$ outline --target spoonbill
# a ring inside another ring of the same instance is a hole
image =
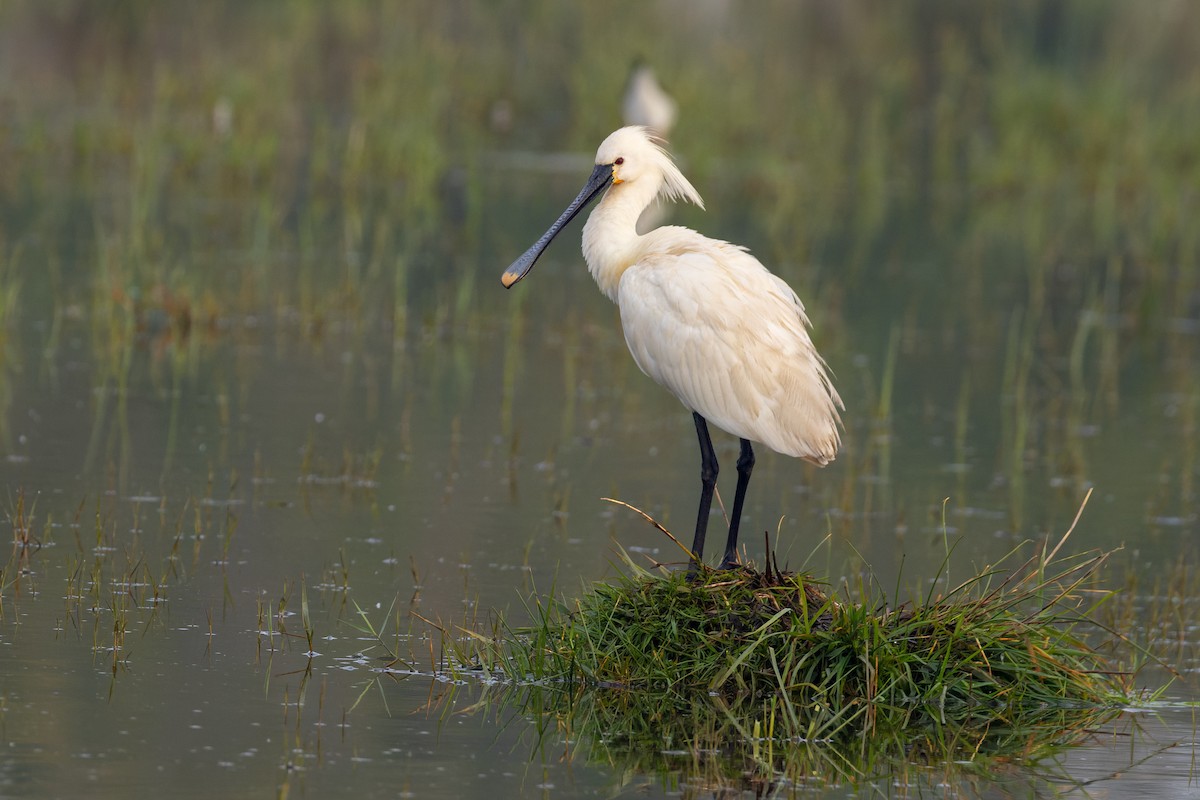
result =
[[[704,207],[700,196],[648,128],[631,126],[618,129],[604,140],[597,151],[594,170],[581,191],[549,229],[501,275],[507,289],[523,278],[555,237],[594,197],[605,194],[583,228],[582,249],[587,266],[602,292],[618,305],[625,341],[639,368],[692,410],[701,452],[701,489],[689,574],[696,573],[702,554],[719,467],[707,422],[741,439],[736,490],[721,569],[736,567],[740,518],[755,459],[752,441],[823,467],[834,459],[840,443],[840,409],[845,408],[809,335],[810,324],[802,303],[790,286],[769,271],[743,247],[708,238],[688,228],[666,225],[639,236],[634,225],[642,212],[658,195]]]
[[[677,103],[660,85],[652,68],[639,59],[631,67],[622,101],[622,114],[625,125],[638,125],[646,127],[651,134],[666,139],[677,115]],[[637,233],[644,233],[664,223],[668,216],[664,208],[656,203],[651,203],[639,218],[637,225]]]
[[[677,114],[677,104],[659,83],[652,68],[639,60],[632,65],[622,101],[622,115],[627,125],[644,125],[658,136],[665,137],[669,133]]]

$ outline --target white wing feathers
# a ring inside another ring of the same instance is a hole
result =
[[[638,366],[686,405],[718,427],[736,436],[763,443],[775,451],[824,465],[834,458],[840,442],[838,409],[844,407],[808,334],[809,323],[802,304],[791,288],[741,248],[707,238],[684,228],[662,228],[645,237],[641,254],[621,277],[618,299],[625,338]]]

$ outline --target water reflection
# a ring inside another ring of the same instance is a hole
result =
[[[546,686],[472,685],[471,681],[431,687],[428,713],[444,720],[461,713],[493,719],[500,730],[518,733],[532,765],[546,771],[597,766],[613,778],[605,791],[612,796],[876,796],[939,794],[951,787],[957,796],[988,797],[1088,797],[1137,785],[1140,795],[1163,798],[1184,796],[1194,785],[1191,710],[1165,705],[1140,711],[1048,709],[1030,728],[1012,729],[998,719],[971,725],[865,732],[856,725],[823,738],[780,738],[770,707],[747,707],[701,693],[690,702],[613,689],[571,690]]]

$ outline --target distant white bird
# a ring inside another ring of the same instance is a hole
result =
[[[677,113],[677,105],[673,98],[661,87],[652,69],[642,61],[633,63],[627,82],[622,103],[623,119],[627,125],[638,125],[648,127],[656,135],[666,137],[674,123]]]
[[[833,461],[840,443],[838,408],[845,408],[809,335],[809,320],[795,292],[743,248],[676,226],[661,227],[640,236],[634,228],[640,214],[660,193],[669,200],[685,199],[703,208],[700,196],[645,127],[624,127],[607,137],[597,151],[595,168],[582,191],[544,235],[506,270],[501,279],[506,288],[523,278],[556,235],[596,196],[608,189],[583,229],[583,255],[600,289],[618,305],[626,343],[641,370],[670,391],[692,411],[701,449],[701,494],[692,551],[691,573],[701,560],[718,467],[706,420],[741,439],[737,486],[721,569],[737,565],[738,532],[745,494],[755,461],[751,441],[759,442],[780,453],[804,459],[821,466]]]
[[[627,80],[622,102],[622,113],[625,124],[643,126],[656,136],[664,138],[668,136],[677,116],[677,105],[673,98],[661,87],[652,69],[639,59],[633,63]],[[661,204],[651,203],[639,218],[637,225],[637,233],[645,233],[667,221],[668,213]]]

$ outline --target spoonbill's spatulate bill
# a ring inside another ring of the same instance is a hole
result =
[[[544,235],[503,273],[502,282],[508,288],[524,277],[557,234],[596,196],[605,194],[583,228],[583,256],[600,289],[618,305],[626,343],[641,370],[675,395],[693,414],[701,451],[701,495],[692,550],[692,572],[702,555],[718,468],[707,421],[740,438],[737,485],[721,569],[736,566],[739,523],[747,487],[755,461],[751,441],[760,442],[775,451],[823,466],[833,460],[838,450],[841,400],[809,335],[807,315],[795,292],[743,248],[676,226],[660,227],[640,236],[634,227],[641,213],[659,194],[670,200],[687,200],[703,208],[702,199],[647,130],[637,126],[621,128],[604,140],[597,152],[595,169],[580,193]]]

